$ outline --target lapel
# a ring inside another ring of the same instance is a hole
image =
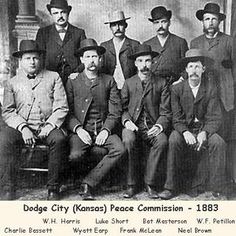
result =
[[[148,79],[148,80],[145,88],[143,92],[143,97],[144,97],[148,94],[150,90],[152,90],[153,87],[152,78],[153,80],[152,75],[150,79]]]
[[[138,100],[139,98],[142,99],[143,93],[143,89],[142,85],[141,80],[137,74],[136,73],[134,86],[135,90],[135,96]]]
[[[58,45],[62,46],[63,44],[63,42],[60,37],[59,34],[56,29],[55,25],[53,24],[50,31],[50,36],[54,42],[55,41]]]
[[[43,77],[43,71],[40,71],[39,75],[38,73],[35,79],[33,81],[32,85],[32,89],[36,89],[34,88],[42,81]]]
[[[70,42],[71,37],[72,39],[73,31],[72,27],[68,22],[68,28],[66,33],[65,36],[64,40],[62,42],[64,46],[69,40]]]
[[[128,38],[126,37],[124,42],[120,50],[120,55],[122,53],[129,48],[130,48],[130,42]]]
[[[116,55],[115,51],[114,42],[113,44],[113,39],[110,39],[108,42],[108,51],[115,56]]]
[[[207,50],[209,50],[214,47],[218,45],[219,44],[222,37],[222,33],[220,32],[219,31],[217,35],[215,39],[214,37],[214,39],[210,44],[206,37],[207,36],[203,35],[203,39],[204,45]]]
[[[194,101],[194,104],[198,103],[201,99],[205,96],[206,90],[203,80],[202,79],[200,86],[196,97]]]
[[[194,99],[195,100],[191,89],[189,85],[188,80],[186,80],[182,83],[184,83],[183,94],[183,101],[186,103],[191,104],[191,107],[194,103]]]

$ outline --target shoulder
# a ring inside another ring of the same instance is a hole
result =
[[[153,37],[143,42],[145,44],[150,44],[154,42],[155,40],[156,42],[156,36]]]
[[[71,24],[69,24],[70,29],[75,32],[78,33],[84,33],[85,32],[84,29],[80,28],[77,27]]]
[[[176,41],[182,42],[186,42],[187,41],[183,38],[174,34],[170,33],[171,40],[172,39]]]
[[[39,28],[38,33],[45,33],[50,31],[54,25],[52,24],[41,28]]]
[[[141,43],[140,42],[134,39],[129,38],[127,37],[126,39],[128,42],[134,46],[137,46]]]
[[[108,39],[110,40],[105,41],[100,44],[101,46],[105,47],[112,44],[112,39]]]
[[[199,42],[203,40],[204,40],[205,37],[203,33],[202,35],[199,36],[194,38],[194,39],[191,40],[191,44],[194,44]]]

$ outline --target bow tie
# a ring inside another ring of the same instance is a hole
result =
[[[66,33],[66,29],[64,28],[56,30],[59,32],[57,33]]]
[[[35,79],[36,77],[36,75],[32,75],[28,74],[27,77],[30,79]]]

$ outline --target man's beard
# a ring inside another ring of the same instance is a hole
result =
[[[207,27],[209,28],[203,27],[203,32],[206,34],[212,34],[213,35],[219,31],[219,27]]]

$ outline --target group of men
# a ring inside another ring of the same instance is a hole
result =
[[[137,41],[126,36],[127,20],[123,11],[116,11],[109,14],[109,24],[113,37],[99,46],[94,39],[86,39],[84,31],[68,23],[69,14],[72,8],[65,0],[51,0],[47,7],[55,23],[39,30],[35,40],[22,40],[18,51],[12,54],[18,58],[20,67],[16,75],[8,81],[4,93],[2,113],[3,119],[6,124],[1,130],[0,141],[0,183],[3,187],[3,199],[15,199],[17,161],[24,145],[33,146],[38,143],[46,143],[49,147],[48,178],[48,200],[59,200],[62,167],[67,157],[70,164],[80,172],[81,163],[94,164],[82,179],[80,192],[84,199],[94,200],[93,190],[119,165],[120,160],[124,158],[127,165],[127,188],[124,194],[124,198],[132,198],[144,186],[151,199],[170,199],[185,188],[190,187],[202,191],[209,189],[215,194],[219,194],[227,184],[226,167],[226,142],[230,135],[229,119],[233,118],[234,100],[234,88],[232,70],[232,38],[219,31],[219,23],[226,18],[216,3],[207,3],[203,9],[196,11],[196,16],[203,24],[203,35],[191,41],[189,51],[186,40],[169,32],[170,23],[172,12],[161,5],[154,8],[149,19],[155,27],[157,35],[141,44]],[[92,149],[103,154],[91,156]],[[68,142],[71,150],[67,153]]]

